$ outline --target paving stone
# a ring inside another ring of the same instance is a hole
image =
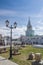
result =
[[[16,63],[4,58],[0,56],[0,65],[19,65],[17,64]]]

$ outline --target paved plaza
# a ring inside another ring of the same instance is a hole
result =
[[[11,61],[0,56],[0,65],[19,65]]]

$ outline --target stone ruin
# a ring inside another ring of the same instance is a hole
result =
[[[35,58],[35,54],[32,52],[30,52],[28,58],[28,60],[33,60]]]
[[[35,53],[35,59],[32,63],[32,65],[43,65],[43,60],[41,59],[42,57],[41,58],[41,53]]]

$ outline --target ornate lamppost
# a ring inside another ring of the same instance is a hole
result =
[[[11,32],[10,35],[11,33],[10,42],[11,40],[10,45],[10,55],[9,59],[13,58],[12,57],[12,29],[17,27],[17,23],[15,22],[14,21],[14,26],[10,25],[12,26],[9,26],[9,21],[8,20],[4,21],[6,22],[6,27],[10,28]]]

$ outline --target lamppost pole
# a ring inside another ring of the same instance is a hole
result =
[[[15,27],[11,26],[13,25],[9,26],[9,22],[10,21],[6,20],[6,27],[10,28],[11,31],[10,35],[11,33],[10,40],[10,55],[9,59],[13,58],[12,57],[12,29],[15,28],[16,28],[17,24],[15,21],[14,26]]]
[[[10,41],[11,39],[10,46],[10,57],[8,58],[12,58],[12,24],[10,28],[11,30],[11,36],[10,39],[11,37]]]

